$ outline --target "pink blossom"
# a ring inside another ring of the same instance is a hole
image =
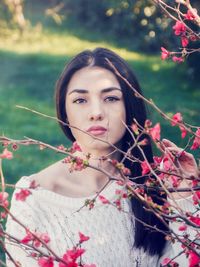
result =
[[[197,214],[197,216],[191,216],[190,215],[189,220],[199,226],[200,226],[200,218]]]
[[[57,145],[57,149],[61,150],[62,151],[66,151],[66,149],[63,145],[59,145],[58,147]]]
[[[33,179],[30,183],[29,187],[30,189],[34,189],[38,187],[40,185],[36,184],[36,181],[34,180]]]
[[[174,126],[178,124],[178,123],[182,123],[183,120],[182,115],[179,111],[178,113],[177,113],[172,116],[172,120],[173,120],[171,123],[172,126]]]
[[[6,148],[4,149],[2,154],[0,154],[0,158],[3,159],[12,159],[13,157],[13,153],[7,150],[9,149]]]
[[[42,241],[47,244],[48,243],[50,242],[50,238],[47,233],[41,233],[35,232],[34,235],[29,231],[27,231],[27,233],[25,237],[20,241],[22,242],[20,243],[27,244],[31,241],[33,241],[33,243],[35,247],[39,247],[42,243],[40,242]],[[35,237],[36,235],[37,237],[37,238]]]
[[[183,126],[179,126],[179,127],[181,131],[181,137],[184,139],[186,137],[187,133],[187,131],[185,127]]]
[[[162,161],[162,157],[154,156],[153,159],[154,159],[154,163],[157,165],[161,165],[160,164]]]
[[[21,240],[21,243],[26,244],[27,244],[34,239],[34,238],[31,232],[27,231],[27,233],[25,237]]]
[[[128,197],[127,193],[122,190],[116,189],[115,194],[118,195],[119,195],[123,198],[127,198]]]
[[[73,163],[72,170],[79,171],[83,170],[86,166],[85,167],[84,160],[79,157],[76,157]]]
[[[198,128],[195,134],[198,136],[195,136],[191,149],[194,150],[198,149],[199,147],[200,149],[200,128]]]
[[[156,125],[150,129],[149,132],[151,136],[154,141],[160,140],[160,134],[161,128],[160,127],[160,123],[156,123],[158,124],[154,124]]]
[[[22,189],[17,193],[15,193],[15,196],[16,200],[25,201],[26,199],[31,193],[28,189]]]
[[[141,164],[142,171],[142,175],[145,175],[150,172],[150,168],[148,163],[145,161],[144,160]]]
[[[89,240],[91,238],[89,236],[85,236],[83,233],[79,232],[79,243],[82,243]]]
[[[126,176],[131,174],[131,173],[130,169],[129,169],[125,167],[122,169],[123,174],[126,175]]]
[[[171,177],[170,175],[168,179],[170,179],[173,187],[177,188],[179,186],[180,182],[180,181],[177,176],[171,175]]]
[[[190,10],[188,10],[186,14],[184,14],[185,19],[188,20],[194,20],[196,18],[197,14],[197,9],[193,9],[192,8],[193,12]]]
[[[173,27],[175,35],[181,35],[185,33],[186,31],[186,27],[184,23],[180,21],[177,21],[175,25]]]
[[[12,144],[12,148],[15,152],[18,148],[18,145],[14,143]]]
[[[84,252],[85,254],[85,249],[80,249],[74,248],[71,250],[67,250],[65,254],[64,254],[62,258],[66,263],[67,264],[65,264],[61,262],[59,263],[59,267],[78,267],[78,263],[77,265],[76,261]]]
[[[184,59],[181,57],[173,56],[172,59],[175,63],[176,62],[180,63],[184,62]]]
[[[193,201],[194,205],[198,205],[200,202],[200,191],[196,191],[193,195]]]
[[[161,55],[161,59],[164,60],[170,57],[170,52],[163,47],[161,47],[161,52],[162,50]]]
[[[76,151],[82,151],[80,145],[75,141],[72,146],[71,149],[71,153],[74,153]]]
[[[54,266],[53,259],[52,257],[47,258],[43,257],[41,257],[40,259],[39,257],[38,264],[39,266],[42,267],[53,267]]]
[[[183,224],[179,226],[178,230],[181,231],[185,231],[187,229],[187,225]]]
[[[121,202],[120,198],[114,201],[114,202],[118,210],[121,210],[122,206],[121,208]]]
[[[0,205],[2,205],[4,207],[8,207],[9,205],[9,203],[7,199],[9,195],[7,192],[0,192]]]
[[[189,267],[195,267],[199,266],[200,262],[200,258],[195,252],[191,251],[189,253]]]
[[[189,45],[189,40],[186,36],[182,36],[181,39],[181,43],[183,47],[187,47],[188,43]]]
[[[108,199],[101,195],[99,195],[99,200],[104,204],[109,204],[110,203]]]
[[[189,37],[191,41],[197,41],[198,39],[199,38],[195,35],[193,34],[192,33]]]
[[[152,126],[152,124],[151,120],[147,119],[145,122],[145,128],[148,128]]]
[[[131,126],[131,128],[136,135],[140,134],[139,133],[139,130],[137,124],[135,123],[134,122]]]

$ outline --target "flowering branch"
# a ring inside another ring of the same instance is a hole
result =
[[[195,42],[200,41],[200,34],[199,30],[200,26],[200,17],[198,13],[197,9],[193,8],[189,0],[175,0],[176,3],[170,4],[165,3],[165,1],[161,0],[153,0],[154,3],[159,6],[164,13],[176,23],[173,27],[174,33],[177,37],[180,37],[181,42],[181,46],[180,51],[174,51],[176,52],[169,51],[165,48],[161,46],[161,53],[162,51],[161,59],[165,60],[171,57],[174,62],[180,63],[184,61],[186,57],[193,53],[200,52],[200,48],[198,47],[194,48],[190,48],[189,45],[191,42]],[[186,9],[186,13],[182,13],[185,11]],[[194,29],[197,28],[197,30]]]

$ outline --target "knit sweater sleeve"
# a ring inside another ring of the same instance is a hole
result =
[[[26,236],[26,229],[12,218],[9,214],[6,225],[6,232],[8,235],[6,239],[5,238],[5,243],[6,249],[11,256],[15,261],[20,263],[22,267],[30,267],[30,266],[34,267],[38,266],[37,261],[30,256],[31,252],[32,252],[31,248],[23,244],[19,244],[22,239]],[[16,200],[15,193],[19,193],[20,189],[25,189],[29,188],[29,184],[28,180],[23,176],[16,185],[16,188],[12,196],[10,212],[17,220],[30,230],[33,231],[35,230],[34,225],[34,219],[35,215],[33,209],[34,203],[33,199],[31,195],[28,196],[25,201]],[[15,266],[10,258],[7,253],[6,257],[6,261],[7,267],[11,267]]]

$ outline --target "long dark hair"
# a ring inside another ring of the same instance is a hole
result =
[[[97,48],[93,51],[87,50],[82,52],[72,59],[70,63],[66,65],[56,85],[56,106],[58,119],[64,122],[68,121],[65,106],[67,86],[73,74],[77,71],[88,66],[96,66],[104,68],[112,72],[118,80],[122,90],[126,111],[126,125],[131,126],[134,117],[140,125],[143,126],[147,117],[145,105],[143,100],[135,96],[133,91],[123,79],[116,74],[116,70],[123,77],[141,94],[142,94],[139,84],[133,72],[125,61],[119,56],[110,50],[103,48]],[[135,219],[134,246],[138,248],[142,248],[147,251],[152,255],[156,254],[161,255],[166,243],[165,236],[160,232],[144,226],[140,221],[142,221],[149,225],[154,226],[161,230],[166,231],[167,227],[152,213],[145,210],[142,203],[134,197],[132,197],[131,202],[132,210],[135,217],[140,220]],[[130,160],[126,159],[124,165],[131,170],[131,177],[136,177],[141,176],[141,168],[139,162],[132,163]],[[123,150],[125,153],[133,142],[133,139],[128,131],[127,130],[122,140]],[[143,147],[143,151],[148,161],[153,163],[153,156],[151,144],[149,139],[149,143]],[[61,128],[65,134],[71,141],[75,141],[73,136],[69,127],[60,123]],[[136,146],[130,153],[139,160],[144,160],[143,156]],[[158,204],[162,203],[155,194],[151,196]],[[137,183],[145,183],[145,177],[137,179]],[[110,61],[114,65],[112,66],[110,65]]]

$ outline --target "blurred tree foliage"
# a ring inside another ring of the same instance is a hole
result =
[[[115,40],[118,45],[127,47],[130,49],[150,53],[159,53],[162,45],[171,51],[181,45],[178,39],[173,33],[172,27],[174,23],[162,13],[160,9],[150,0],[42,0],[33,0],[0,0],[0,14],[7,22],[11,21],[18,25],[18,26],[22,31],[27,24],[26,15],[27,8],[36,6],[43,10],[43,17],[45,16],[51,17],[56,24],[61,25],[62,29],[66,28],[69,20],[73,21],[76,27],[80,27],[85,28],[91,32],[97,32],[104,36],[109,36]],[[189,66],[188,73],[192,78],[199,77],[198,72],[199,66],[197,60],[199,56],[193,55],[188,61]],[[191,0],[191,2],[199,11],[200,0]],[[174,0],[166,0],[165,3],[174,3]],[[23,13],[23,8],[25,6],[25,10]]]
[[[24,16],[23,2],[22,0],[0,0],[0,7],[1,25],[3,21],[9,26],[17,26],[22,33],[25,28],[27,23]]]
[[[71,10],[71,14],[79,21],[88,28],[100,30],[113,35],[118,39],[119,43],[127,44],[130,48],[146,52],[151,52],[160,51],[160,45],[168,45],[176,40],[171,33],[169,26],[171,21],[164,16],[159,9],[151,1],[145,0],[125,0],[121,1],[111,0],[94,1],[90,0],[75,0],[73,1],[67,1],[67,7]]]

